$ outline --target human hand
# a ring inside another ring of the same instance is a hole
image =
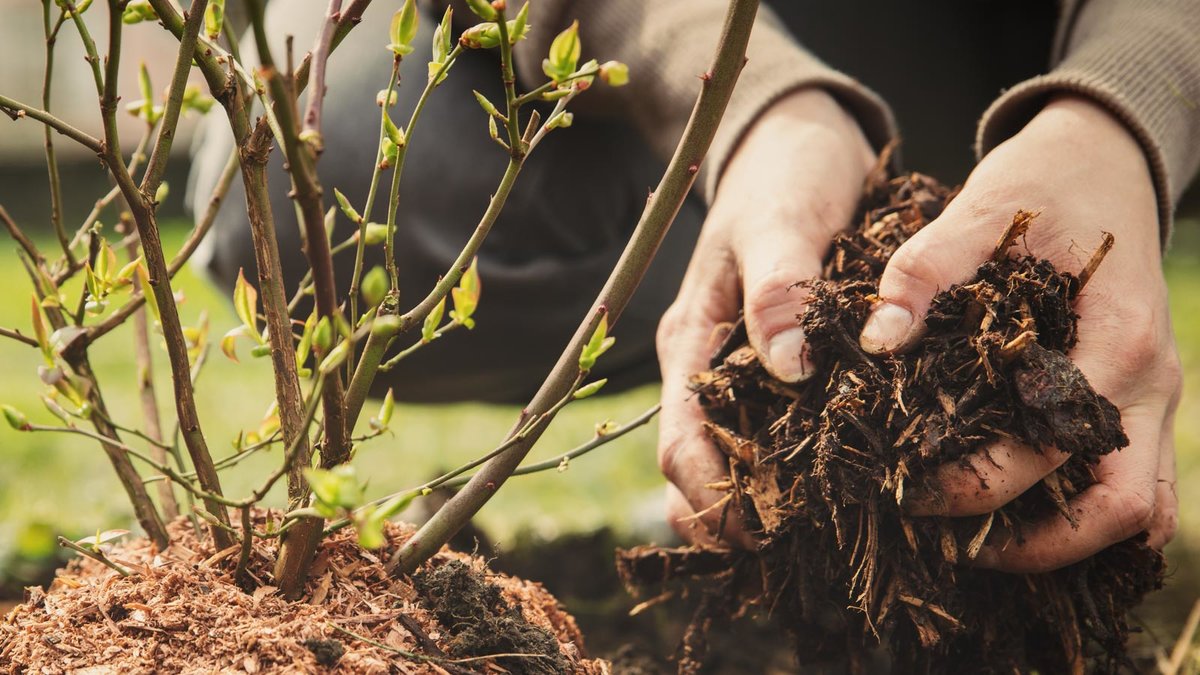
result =
[[[1102,458],[1096,470],[1097,482],[1068,503],[1079,523],[1076,529],[1059,514],[1028,526],[1020,544],[1005,533],[982,550],[974,564],[1011,572],[1042,572],[1068,565],[1147,529],[1150,545],[1161,548],[1173,535],[1177,519],[1173,434],[1173,421],[1181,390],[1181,373],[1171,328],[1162,262],[1156,197],[1143,151],[1125,127],[1100,106],[1081,98],[1063,97],[1050,102],[1023,130],[985,156],[943,214],[903,245],[891,259],[880,282],[880,302],[866,323],[860,341],[870,353],[902,351],[913,345],[924,328],[923,318],[935,293],[971,279],[1018,208],[1042,209],[1025,238],[1029,251],[1067,270],[1079,271],[1106,231],[1114,233],[1116,243],[1077,301],[1079,339],[1070,356],[1096,390],[1119,407],[1130,446]],[[969,457],[969,468],[958,462],[934,470],[940,498],[919,494],[904,505],[914,515],[972,516],[994,511],[1038,483],[1069,457],[1051,448],[1043,452],[1012,442],[1002,441]]]
[[[803,354],[805,337],[795,317],[803,311],[805,291],[794,284],[820,275],[823,257],[834,234],[846,227],[856,208],[866,176],[876,157],[856,122],[827,92],[808,88],[785,97],[765,111],[743,139],[727,166],[677,297],[662,319],[656,339],[663,384],[658,453],[661,470],[669,481],[668,516],[674,529],[693,543],[754,545],[733,515],[725,519],[724,533],[718,538],[726,493],[705,486],[728,479],[728,463],[704,433],[705,416],[689,389],[689,377],[704,370],[720,339],[716,327],[735,320],[743,306],[750,343],[770,372],[784,382],[799,382],[813,372]]]

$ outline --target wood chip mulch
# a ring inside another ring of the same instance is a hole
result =
[[[334,534],[322,542],[302,601],[288,602],[266,583],[247,593],[234,582],[237,549],[213,552],[209,536],[198,539],[189,522],[183,518],[170,526],[172,545],[160,553],[144,538],[116,545],[108,556],[132,572],[128,578],[90,559],[76,560],[60,571],[48,590],[29,588],[25,601],[0,621],[0,673],[85,673],[89,674],[196,673],[526,673],[565,672],[598,675],[610,672],[606,663],[587,659],[576,623],[541,585],[489,571],[481,557],[443,550],[422,570],[429,573],[449,563],[468,566],[482,583],[498,586],[502,598],[536,631],[558,641],[558,655],[529,654],[492,659],[486,654],[462,655],[453,639],[460,626],[444,626],[408,577],[390,578],[383,568],[390,554],[414,532],[410,526],[388,523],[385,547],[372,553],[359,547],[350,528]],[[252,572],[265,583],[274,557],[275,539],[256,542]],[[255,514],[260,529],[265,525],[268,513]]]

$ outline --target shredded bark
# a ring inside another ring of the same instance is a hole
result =
[[[490,572],[481,558],[444,550],[422,568],[421,576],[435,578],[452,569],[456,578],[486,589],[494,607],[503,607],[505,621],[538,638],[537,650],[524,643],[498,644],[507,654],[498,659],[482,648],[468,654],[457,649],[457,625],[444,622],[445,614],[418,591],[411,578],[390,578],[383,567],[391,552],[414,533],[410,526],[388,524],[384,549],[373,552],[362,549],[349,529],[336,533],[322,543],[302,600],[291,603],[278,596],[274,587],[265,584],[275,552],[275,539],[255,542],[249,572],[260,584],[250,592],[243,591],[233,578],[238,548],[215,552],[208,537],[198,540],[186,519],[170,525],[171,547],[160,553],[144,538],[114,546],[107,555],[133,573],[126,578],[90,559],[76,560],[60,571],[47,593],[36,589],[0,623],[0,672],[11,673],[298,673],[588,673],[607,673],[607,664],[587,658],[574,621],[540,585]],[[261,512],[254,517],[260,531],[280,514]]]
[[[761,543],[755,552],[677,550],[646,547],[619,552],[619,568],[628,585],[656,595],[676,581],[707,595],[680,651],[680,672],[697,672],[704,662],[707,628],[754,608],[772,615],[793,637],[800,662],[835,662],[862,673],[884,648],[895,672],[1109,672],[1133,668],[1125,651],[1129,609],[1161,584],[1165,564],[1160,553],[1146,546],[1144,533],[1067,568],[1046,574],[1011,575],[969,567],[982,546],[1022,538],[1023,527],[1048,517],[1074,518],[1068,502],[1096,482],[1091,470],[1102,456],[1128,445],[1116,407],[1095,392],[1066,355],[1077,338],[1074,302],[1112,242],[1108,237],[1081,279],[1018,249],[1036,214],[1019,212],[973,280],[937,294],[927,318],[927,333],[910,353],[885,357],[867,355],[857,338],[875,301],[882,269],[900,246],[940,213],[953,195],[935,180],[916,173],[888,180],[880,168],[868,183],[855,229],[835,238],[821,280],[805,283],[810,297],[799,323],[805,330],[816,372],[805,384],[789,385],[771,378],[748,345],[743,324],[734,325],[707,372],[695,376],[693,385],[711,421],[707,431],[729,462],[728,488],[744,526]],[[920,489],[938,499],[932,469],[955,462],[1001,438],[1070,454],[1065,465],[1013,502],[992,514],[972,518],[910,517],[902,509],[905,493]]]

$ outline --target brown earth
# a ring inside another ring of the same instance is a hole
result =
[[[768,614],[792,636],[801,663],[839,663],[853,673],[888,667],[897,672],[1108,672],[1131,668],[1125,645],[1131,629],[1126,612],[1161,584],[1165,561],[1137,536],[1067,568],[1046,574],[1010,575],[970,567],[983,544],[1018,543],[1027,524],[1050,517],[1074,518],[1069,499],[1096,483],[1091,470],[1103,455],[1128,445],[1116,407],[1095,392],[1066,355],[1076,341],[1075,301],[1113,241],[1108,237],[1078,277],[1022,249],[1022,234],[1037,224],[1033,213],[1019,212],[973,281],[938,294],[927,319],[927,334],[910,353],[886,358],[863,353],[856,339],[875,300],[880,273],[899,246],[939,214],[954,194],[921,173],[890,179],[879,169],[868,183],[855,229],[835,239],[821,280],[807,283],[807,309],[798,319],[808,337],[817,372],[803,385],[787,385],[770,377],[747,344],[741,324],[732,325],[708,372],[697,375],[693,384],[710,419],[711,439],[730,461],[724,517],[738,517],[759,542],[757,551],[638,548],[618,554],[623,577],[651,597],[682,587],[704,595],[680,650],[680,672],[698,672],[705,660],[710,630],[744,614]],[[910,517],[901,506],[906,491],[938,495],[929,474],[936,466],[956,462],[998,438],[1071,453],[1064,465],[1018,499],[993,514],[971,518]]]
[[[126,577],[91,559],[76,560],[60,572],[47,592],[30,588],[25,602],[9,612],[0,625],[0,673],[201,673],[216,672],[241,673],[608,673],[608,664],[587,658],[576,623],[540,585],[489,571],[481,558],[444,550],[411,578],[390,578],[382,563],[413,531],[407,526],[388,524],[385,547],[373,553],[360,548],[351,530],[342,530],[323,541],[302,601],[286,602],[267,584],[245,593],[232,578],[236,550],[213,552],[208,536],[198,539],[186,519],[171,524],[172,547],[160,553],[142,538],[114,546],[108,556],[133,573]],[[274,540],[256,543],[250,569],[257,579],[267,579],[274,552]],[[256,514],[259,529],[264,527],[268,513]]]

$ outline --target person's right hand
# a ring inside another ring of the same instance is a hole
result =
[[[729,512],[721,537],[716,536],[724,508],[714,505],[728,493],[707,486],[729,479],[727,459],[712,445],[703,428],[705,416],[689,388],[689,377],[704,370],[720,339],[716,327],[735,320],[743,306],[750,343],[770,372],[784,382],[800,382],[813,371],[803,354],[805,337],[797,319],[804,307],[805,291],[796,283],[820,276],[824,255],[834,234],[846,228],[859,202],[865,177],[877,159],[856,121],[825,91],[813,88],[792,93],[769,107],[750,128],[727,165],[677,297],[662,317],[656,341],[663,383],[658,453],[661,470],[669,481],[668,517],[675,530],[688,541],[705,544],[726,543],[752,547],[753,541],[740,529],[737,514]]]

